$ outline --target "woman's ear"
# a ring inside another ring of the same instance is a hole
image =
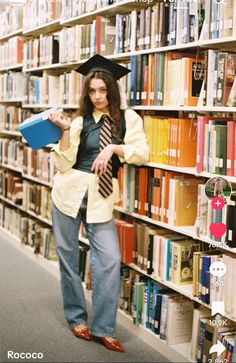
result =
[[[121,102],[120,103],[120,109],[127,109],[128,105],[127,104],[127,99],[124,85],[119,81],[117,81],[119,89]]]

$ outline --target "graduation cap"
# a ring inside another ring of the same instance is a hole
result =
[[[131,70],[116,63],[98,54],[96,54],[87,61],[81,65],[76,69],[76,71],[84,75],[86,75],[91,72],[100,71],[105,72],[110,74],[117,80],[124,76],[128,74]]]

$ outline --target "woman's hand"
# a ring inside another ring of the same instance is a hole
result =
[[[116,145],[110,144],[109,144],[100,152],[94,161],[92,165],[91,170],[95,172],[95,174],[97,174],[99,175],[106,172],[108,163],[112,156],[114,152]]]
[[[54,112],[49,114],[48,119],[53,123],[58,126],[63,130],[70,128],[70,123],[61,112],[57,111],[59,112]]]

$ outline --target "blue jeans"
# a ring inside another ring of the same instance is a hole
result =
[[[70,326],[75,326],[81,323],[87,323],[87,314],[84,293],[79,273],[78,242],[78,234],[81,221],[82,221],[87,232],[90,244],[90,261],[92,272],[92,320],[90,329],[90,333],[97,336],[114,336],[115,333],[116,319],[120,286],[120,255],[119,246],[114,219],[104,223],[98,223],[92,224],[86,223],[86,210],[87,200],[86,195],[82,202],[80,209],[76,218],[68,216],[59,211],[53,203],[52,210],[53,229],[55,237],[59,262],[61,278],[61,284],[65,316]]]

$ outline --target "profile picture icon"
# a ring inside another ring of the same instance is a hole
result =
[[[205,194],[207,198],[211,200],[212,198],[217,197],[221,197],[225,199],[231,198],[230,197],[232,191],[232,187],[230,182],[226,179],[222,177],[217,176],[217,177],[210,178],[205,185]]]

